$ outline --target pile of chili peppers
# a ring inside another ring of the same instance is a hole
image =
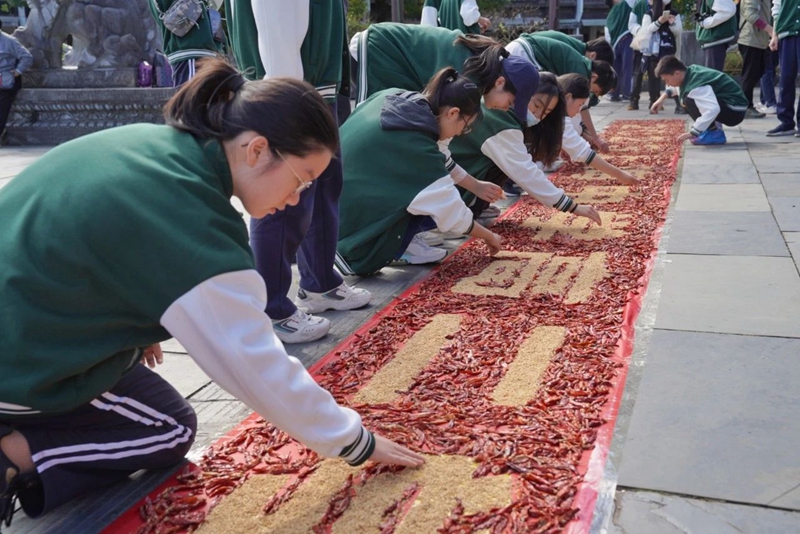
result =
[[[608,423],[601,413],[613,389],[624,386],[616,381],[622,363],[613,356],[620,340],[625,306],[642,292],[647,265],[657,247],[655,239],[665,219],[680,146],[673,139],[685,130],[683,121],[616,121],[604,132],[621,140],[612,144],[629,169],[647,169],[646,176],[621,203],[595,205],[599,210],[632,215],[623,236],[588,242],[557,233],[547,241],[532,240],[536,230],[519,224],[533,216],[547,219],[554,211],[525,196],[513,212],[492,227],[502,238],[505,252],[543,252],[583,258],[594,252],[605,252],[607,273],[586,302],[566,305],[563,295],[522,293],[518,298],[468,295],[449,291],[459,280],[479,273],[493,263],[481,241],[470,241],[413,291],[394,302],[371,327],[357,331],[329,363],[312,370],[316,379],[340,402],[360,412],[367,428],[424,453],[468,456],[478,464],[473,477],[512,474],[516,486],[510,506],[467,516],[457,502],[439,532],[560,532],[580,511],[572,503],[585,473],[585,456],[594,446],[599,427]],[[261,419],[210,449],[198,466],[178,476],[178,483],[141,507],[142,533],[192,531],[203,522],[207,510],[242,484],[250,474],[294,474],[291,484],[266,502],[264,513],[273,513],[314,470],[321,459]],[[351,399],[396,353],[399,347],[438,314],[461,314],[461,329],[393,403],[375,405],[352,404]],[[490,397],[523,342],[536,326],[564,326],[567,338],[542,376],[539,387],[525,407],[497,406]],[[323,533],[346,510],[359,487],[372,477],[397,468],[369,464],[357,477],[351,477],[331,501],[316,530]],[[606,178],[586,181],[583,164],[567,163],[550,179],[569,194],[591,185],[615,185]],[[385,512],[381,532],[392,533],[419,490],[412,486]],[[520,269],[497,274],[500,286],[512,284]],[[656,138],[661,148],[636,152],[636,146],[648,146]],[[606,158],[614,163],[614,152]]]

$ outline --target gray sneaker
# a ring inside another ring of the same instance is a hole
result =
[[[767,132],[765,136],[771,137],[786,136],[795,135],[795,128],[784,124],[780,124],[780,125]]]
[[[765,118],[767,114],[760,112],[753,107],[748,107],[745,113],[745,119],[756,119]]]

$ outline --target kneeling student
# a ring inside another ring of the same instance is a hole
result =
[[[735,126],[741,123],[744,119],[747,108],[747,100],[740,86],[728,75],[715,69],[694,65],[688,67],[674,56],[666,56],[660,60],[656,68],[656,74],[668,84],[666,90],[650,109],[653,114],[658,113],[659,106],[668,98],[678,95],[681,104],[695,121],[690,131],[678,137],[679,141],[691,140],[694,145],[716,145],[726,143],[726,137],[719,123],[729,126]]]

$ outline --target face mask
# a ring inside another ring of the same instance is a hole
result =
[[[527,113],[526,124],[528,127],[532,127],[539,123],[540,119],[535,116],[534,114],[529,111]]]

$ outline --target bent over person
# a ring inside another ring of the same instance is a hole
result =
[[[368,459],[412,466],[421,464],[422,457],[365,429],[357,412],[338,405],[330,394],[318,386],[299,361],[287,355],[264,312],[267,296],[264,282],[256,270],[245,223],[229,200],[235,194],[252,217],[262,217],[298,203],[300,193],[326,169],[338,144],[337,126],[326,104],[306,82],[284,78],[248,82],[223,60],[211,59],[165,106],[166,125],[138,124],[98,132],[56,147],[26,169],[0,191],[0,337],[0,474],[0,519],[10,521],[15,496],[28,516],[37,517],[81,494],[122,480],[137,470],[168,467],[181,461],[195,439],[197,422],[193,409],[170,384],[139,362],[161,358],[158,343],[174,336],[209,377],[269,421],[323,456],[339,456],[354,466]]]

